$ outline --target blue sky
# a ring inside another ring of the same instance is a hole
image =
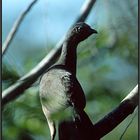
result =
[[[45,52],[47,47],[50,42],[53,42],[53,44],[56,44],[66,32],[80,12],[80,9],[83,4],[85,0],[69,0],[71,1],[63,0],[60,1],[56,0],[38,0],[38,1],[31,10],[22,23],[18,31],[7,52],[4,58],[11,66],[16,66],[17,68],[22,67],[22,61],[24,61],[20,58],[24,58],[24,54],[28,53],[29,47],[33,46],[36,47],[42,47]],[[2,25],[3,23],[2,30],[2,40],[4,41],[15,21],[20,14],[27,6],[32,0],[2,0]],[[103,20],[105,23],[107,12],[106,8],[102,8],[105,6],[104,5],[103,1],[98,0],[98,3],[102,1],[102,4],[96,4],[86,22],[89,24],[94,26],[94,28],[98,30],[100,26],[98,24],[102,24]],[[20,47],[15,44],[22,42],[26,42],[24,43],[29,45],[28,46],[23,44],[22,43]]]
[[[34,35],[35,40],[39,41],[43,39],[46,39],[46,35],[50,40],[56,41],[60,39],[66,31],[70,25],[71,25],[78,14],[80,8],[84,1],[85,0],[81,0],[71,1],[61,0],[61,2],[57,0],[50,1],[44,0],[39,0],[38,2],[27,16],[23,22],[21,26],[17,36],[19,37],[21,36],[26,38],[24,39],[31,40],[26,36],[24,36],[25,32],[30,36]],[[22,1],[16,0],[3,0],[3,14],[2,12],[3,20],[3,40],[7,34],[18,16],[25,8],[31,1],[23,0]]]
[[[26,55],[24,54],[29,54],[30,47],[42,47],[46,53],[47,55],[46,48],[47,48],[49,43],[53,42],[54,46],[61,38],[63,36],[74,21],[78,14],[81,7],[85,0],[38,0],[38,3],[35,4],[33,8],[23,21],[18,31],[3,60],[7,62],[9,65],[9,71],[12,67],[17,69],[20,76],[25,75],[26,71],[23,61],[24,62]],[[4,42],[6,36],[9,32],[13,24],[22,11],[23,11],[32,0],[2,0],[2,38]],[[119,10],[113,7],[112,6],[110,10],[110,6],[108,5],[109,0],[98,0],[95,5],[86,22],[98,31],[104,26],[104,27],[108,27],[106,22],[110,22],[108,15],[113,13],[114,12]],[[117,62],[121,63],[119,59],[112,59],[111,62],[114,66],[116,71],[120,72],[122,72],[115,68]],[[30,61],[34,62],[34,58],[30,57]],[[19,46],[15,45],[18,43],[19,45],[21,42],[26,44],[22,44]],[[116,20],[116,17],[113,18]],[[126,66],[126,70],[128,69]],[[40,60],[42,59],[41,57]]]
[[[18,32],[17,38],[24,38],[29,41],[31,40],[29,36],[33,37],[34,34],[34,39],[38,42],[43,41],[41,40],[46,40],[46,37],[50,40],[57,42],[65,33],[73,22],[79,13],[79,10],[84,2],[84,0],[78,0],[74,1],[70,0],[71,1],[63,0],[60,1],[56,0],[38,0],[38,2],[27,16],[23,22]],[[2,2],[3,4],[2,11],[3,22],[2,20],[3,26],[3,41],[10,30],[13,24],[16,19],[25,8],[31,1],[32,0],[20,0],[22,1],[16,0],[3,0]],[[105,13],[105,9],[104,11],[103,7],[99,14],[98,12],[97,14],[96,6],[93,10],[95,11],[90,14],[90,15],[87,21],[90,25],[91,24],[97,23],[97,17],[99,20],[99,15],[101,18],[101,14]],[[26,37],[25,34],[29,34]],[[98,18],[97,16],[98,13]]]

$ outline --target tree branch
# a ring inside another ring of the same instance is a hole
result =
[[[96,123],[97,124],[92,124],[92,123],[90,119],[87,115],[82,114],[81,117],[82,117],[80,122],[78,126],[77,124],[75,127],[75,122],[71,121],[63,121],[59,126],[59,139],[68,139],[68,140],[72,139],[76,140],[80,138],[81,139],[85,140],[86,139],[90,139],[99,140],[104,136],[110,132],[119,124],[130,114],[133,113],[134,110],[138,104],[138,84],[121,102],[114,110],[109,113],[103,118]],[[78,132],[76,131],[78,128]]]
[[[76,20],[74,24],[78,22],[84,22],[88,16],[92,8],[96,1],[97,0],[86,0],[82,7],[81,6],[80,14]],[[81,17],[81,15],[82,15],[82,16]]]
[[[29,12],[33,6],[38,0],[33,0],[28,6],[21,14],[15,22],[13,26],[6,39],[2,47],[2,55],[4,55],[9,46],[13,39],[20,26],[20,25],[27,14],[28,12],[29,14]]]
[[[138,85],[136,85],[136,87],[128,94],[114,110],[109,113],[103,118],[100,120],[95,124],[94,123],[93,130],[94,135],[95,133],[95,138],[99,139],[101,138],[110,132],[119,124],[129,115],[132,114],[135,109],[138,105]]]
[[[4,106],[4,105],[12,100],[13,100],[17,97],[22,94],[23,91],[30,87],[30,85],[34,83],[37,79],[51,64],[55,62],[56,58],[60,55],[62,44],[64,40],[64,36],[58,43],[54,49],[42,60],[39,64],[23,77],[18,81],[14,84],[5,90],[3,91],[2,96],[2,106]],[[85,21],[91,10],[96,0],[86,0],[86,1],[82,7],[81,10],[80,14],[77,18],[73,25],[77,23],[77,22],[81,22]]]

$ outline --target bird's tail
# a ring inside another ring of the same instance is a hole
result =
[[[93,132],[93,124],[92,122],[84,110],[80,111],[76,111],[74,115],[74,121],[76,128],[77,133],[81,138],[79,139],[84,140],[92,140],[93,138],[92,136]]]
[[[93,125],[90,119],[86,113],[85,111],[75,111],[73,115],[73,117],[74,119],[70,121],[71,120],[67,121],[64,121],[59,124],[59,140],[93,140],[92,133],[93,135]]]

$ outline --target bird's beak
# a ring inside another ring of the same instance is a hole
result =
[[[91,28],[91,34],[96,33],[97,35],[98,32],[94,29]]]

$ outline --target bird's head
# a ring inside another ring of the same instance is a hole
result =
[[[78,43],[84,40],[90,36],[91,34],[96,33],[98,32],[96,30],[91,28],[90,26],[83,22],[80,22],[78,23],[70,29],[67,35],[67,39],[73,42]]]

